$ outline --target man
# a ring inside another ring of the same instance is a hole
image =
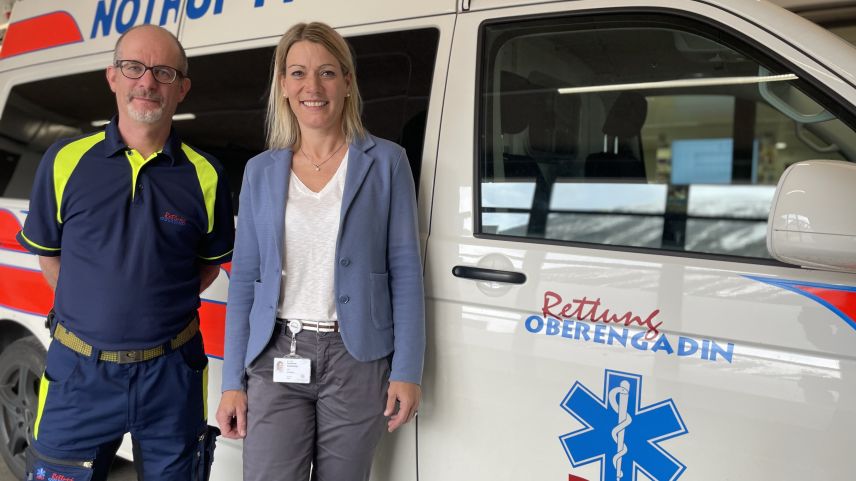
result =
[[[218,264],[230,261],[234,232],[230,194],[220,165],[210,157],[181,142],[171,127],[173,113],[190,89],[186,55],[176,37],[161,27],[146,25],[127,30],[116,43],[113,64],[106,69],[107,80],[116,97],[118,115],[100,132],[57,142],[44,155],[35,180],[28,217],[17,241],[38,256],[45,278],[55,289],[55,317],[52,322],[53,341],[49,348],[28,460],[29,479],[104,479],[124,433],[132,433],[136,463],[142,480],[177,480],[204,479],[214,442],[207,432],[207,362],[198,328],[199,293],[210,285],[219,273]]]

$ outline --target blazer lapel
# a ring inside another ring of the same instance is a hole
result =
[[[269,220],[272,222],[275,245],[280,258],[280,266],[282,262],[283,252],[284,218],[290,178],[292,159],[292,150],[282,150],[273,154],[275,159],[273,163],[265,169],[265,180],[270,203],[271,207],[268,212],[273,217]]]
[[[349,158],[344,190],[340,218],[340,226],[344,224],[344,221],[347,216],[349,209],[355,198],[370,168],[374,161],[372,157],[366,154],[367,150],[374,146],[374,142],[368,134],[365,138],[357,139],[349,146]]]

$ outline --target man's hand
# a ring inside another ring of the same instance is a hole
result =
[[[247,394],[242,390],[228,390],[223,392],[216,415],[216,419],[218,423],[223,437],[231,439],[243,439],[246,435]]]
[[[404,424],[408,422],[416,416],[421,397],[421,389],[419,385],[413,383],[398,381],[390,381],[387,404],[384,412],[384,416],[389,417],[388,424],[388,431],[393,432]],[[396,413],[395,411],[396,400],[400,406]]]

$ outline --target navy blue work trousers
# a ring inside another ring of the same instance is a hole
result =
[[[199,333],[192,339],[175,350],[148,361],[124,364],[98,360],[97,349],[89,356],[81,355],[55,340],[50,345],[39,393],[39,405],[33,429],[30,478],[38,481],[50,479],[72,479],[76,481],[106,480],[107,473],[124,434],[130,432],[134,442],[134,453],[140,480],[198,480],[205,467],[198,465],[207,456],[200,456],[201,440],[207,429],[207,359]]]

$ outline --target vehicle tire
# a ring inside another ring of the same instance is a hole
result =
[[[11,343],[0,354],[0,455],[16,479],[24,479],[26,467],[25,452],[29,442],[29,438],[38,407],[38,393],[40,380],[44,367],[46,352],[40,341],[31,335]]]

